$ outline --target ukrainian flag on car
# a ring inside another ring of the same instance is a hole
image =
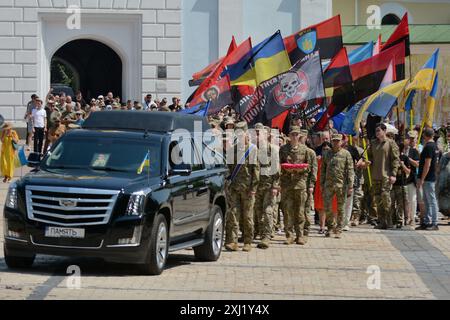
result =
[[[145,157],[143,161],[139,167],[137,171],[137,174],[141,174],[146,167],[149,168],[150,166],[150,154],[151,153],[147,152]]]
[[[437,64],[439,55],[439,49],[437,49],[425,64],[418,72],[411,83],[407,86],[406,91],[408,92],[412,90],[423,90],[428,91],[432,90],[436,73]]]

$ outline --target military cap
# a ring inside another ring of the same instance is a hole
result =
[[[407,134],[408,138],[417,138],[418,136],[418,135],[417,131],[413,130],[410,131],[409,130]]]
[[[301,130],[299,126],[293,126],[290,128],[290,132],[289,132],[290,134],[293,133],[301,134]]]
[[[254,127],[254,129],[258,131],[260,130],[264,130],[264,125],[261,123],[256,123]]]
[[[303,129],[300,130],[300,135],[303,136],[307,136],[308,135],[308,131]]]
[[[247,122],[243,121],[236,123],[235,126],[235,130],[239,130],[246,131],[248,130],[248,127]]]
[[[332,141],[335,140],[342,140],[343,138],[342,134],[333,134],[331,139]]]

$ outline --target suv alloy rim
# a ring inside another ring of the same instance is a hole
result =
[[[214,220],[213,228],[213,251],[216,256],[220,251],[222,246],[223,230],[223,221],[220,213],[216,213]]]
[[[157,241],[156,245],[157,255],[156,255],[158,267],[162,268],[165,262],[166,257],[167,253],[167,230],[165,224],[161,222],[158,228]]]

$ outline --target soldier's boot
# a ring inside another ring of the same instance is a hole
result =
[[[238,251],[239,247],[240,246],[236,243],[230,243],[225,245],[226,250],[231,251]]]
[[[342,236],[342,235],[341,231],[336,231],[335,236],[336,239],[340,239]]]
[[[265,238],[266,239],[263,239],[259,244],[258,242],[257,248],[264,249],[270,248],[269,247],[270,240],[269,242],[269,240]]]
[[[244,246],[242,250],[246,252],[248,252],[252,250],[252,248],[251,244],[247,244],[249,243],[245,244],[244,245]]]
[[[285,245],[290,245],[294,243],[294,241],[293,237],[288,237],[284,242]]]
[[[297,237],[296,240],[296,244],[300,245],[304,245],[306,244],[305,237]]]

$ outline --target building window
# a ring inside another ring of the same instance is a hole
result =
[[[381,24],[384,25],[397,25],[399,24],[401,20],[400,19],[397,15],[391,13],[386,15],[382,18],[382,20]]]

